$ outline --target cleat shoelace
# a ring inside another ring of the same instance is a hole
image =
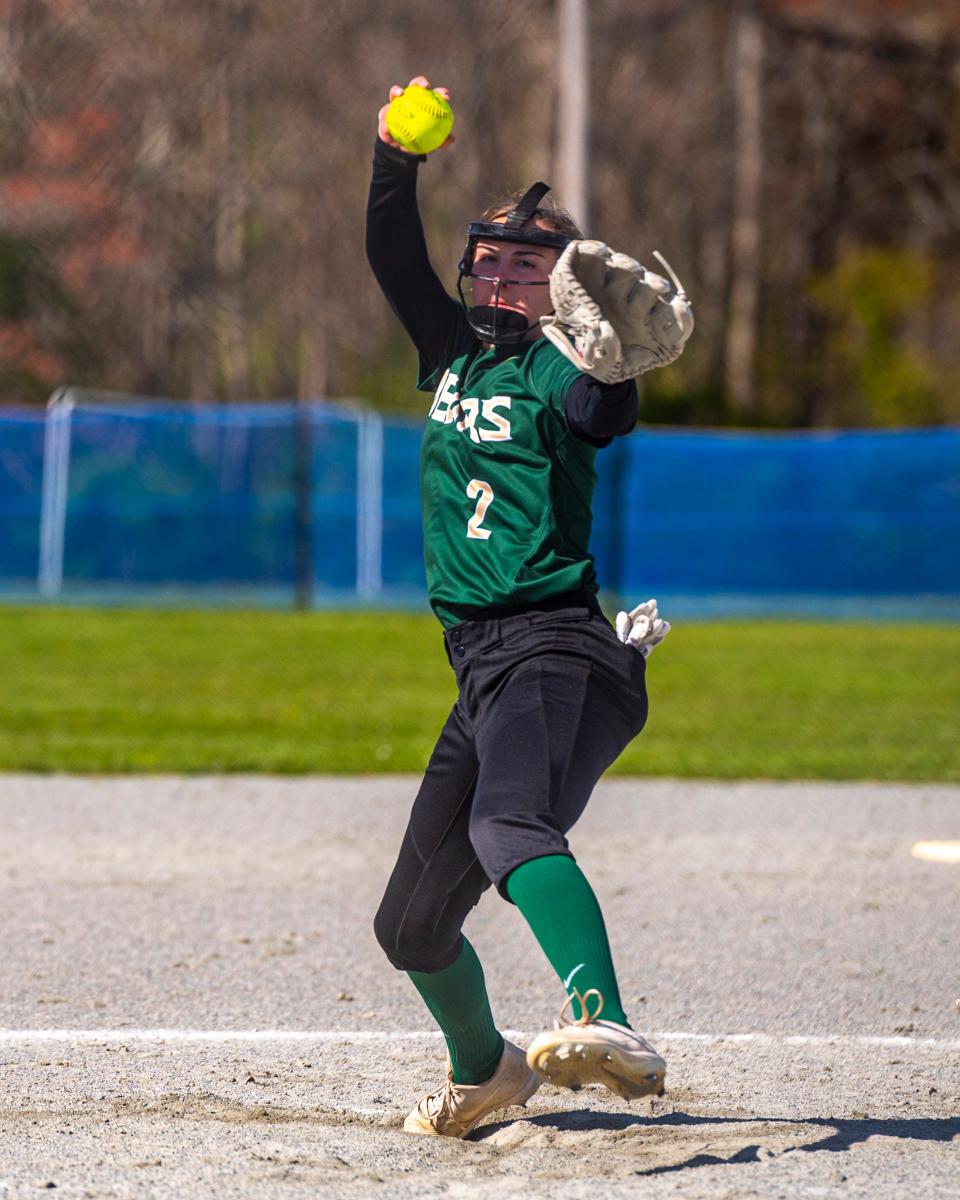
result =
[[[449,1113],[455,1099],[452,1083],[446,1082],[428,1096],[422,1101],[427,1117],[434,1118],[445,1112]]]
[[[420,1111],[425,1118],[432,1121],[439,1121],[438,1128],[449,1124],[453,1119],[456,1103],[461,1100],[463,1096],[458,1095],[457,1085],[454,1081],[452,1066],[448,1058],[447,1079],[433,1092],[424,1097],[419,1104]]]
[[[573,995],[568,995],[561,1009],[557,1028],[561,1028],[567,1024],[583,1026],[597,1020],[603,1008],[603,997],[600,991],[595,988],[588,989],[586,993],[582,994],[575,988],[573,988]],[[564,1016],[567,1010],[571,1006],[574,999],[579,1001],[581,1008],[581,1017],[572,1020],[572,1008],[570,1021],[565,1021]],[[586,1001],[591,995],[596,996],[598,1001],[596,1011],[591,1014]]]

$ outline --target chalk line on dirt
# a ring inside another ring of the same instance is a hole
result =
[[[0,1029],[0,1044],[23,1044],[47,1042],[85,1043],[90,1044],[134,1042],[279,1043],[322,1042],[356,1043],[394,1041],[438,1040],[443,1036],[439,1031],[329,1030],[214,1030],[165,1028],[143,1029]],[[707,1045],[811,1046],[830,1045],[853,1047],[881,1046],[921,1050],[960,1051],[960,1041],[906,1036],[852,1035],[775,1035],[760,1033],[717,1034],[676,1031],[657,1031],[646,1034],[650,1039],[668,1042],[691,1042]],[[509,1038],[533,1038],[538,1031],[506,1030],[500,1031]]]

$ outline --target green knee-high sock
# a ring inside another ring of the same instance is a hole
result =
[[[582,994],[592,987],[598,989],[604,999],[600,1018],[630,1027],[623,1010],[604,921],[596,896],[580,868],[572,858],[564,855],[549,855],[528,861],[512,871],[506,881],[507,893],[524,917],[570,996],[575,988]],[[574,998],[571,1003],[574,1020],[581,1016],[580,1002]],[[596,1011],[596,997],[587,1000],[591,1014]]]
[[[438,972],[432,973],[409,971],[408,975],[443,1032],[452,1062],[454,1082],[462,1084],[478,1084],[484,1082],[494,1074],[503,1052],[504,1040],[494,1024],[487,994],[482,966],[471,943],[464,936],[462,952],[452,965]]]

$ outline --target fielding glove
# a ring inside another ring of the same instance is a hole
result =
[[[624,611],[619,612],[616,619],[616,631],[621,641],[636,648],[646,658],[651,654],[654,648],[662,642],[671,629],[670,623],[661,619],[658,613],[656,599],[650,599],[628,612]]]
[[[667,271],[670,281],[644,268],[638,261],[595,240],[574,240],[565,248],[550,276],[550,292],[555,312],[540,319],[545,335],[580,370],[607,384],[622,382],[674,361],[680,354],[694,326],[692,307],[673,270],[659,252],[653,253]]]

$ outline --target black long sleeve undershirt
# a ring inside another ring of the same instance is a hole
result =
[[[416,347],[424,377],[444,361],[446,351],[467,321],[461,306],[448,295],[430,263],[416,199],[417,171],[423,157],[410,155],[376,139],[367,213],[366,253],[375,276],[387,300]],[[638,397],[634,380],[608,386],[583,373],[575,377],[564,398],[565,416],[573,433],[598,447],[608,445],[614,436],[630,433],[637,421]]]

